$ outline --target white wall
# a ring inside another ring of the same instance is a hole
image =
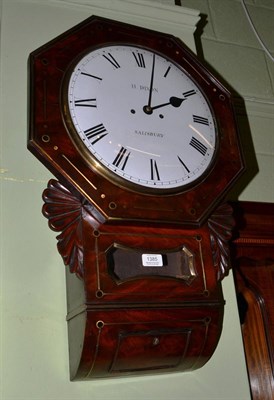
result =
[[[90,0],[2,0],[1,49],[1,131],[2,139],[1,190],[1,259],[2,263],[1,276],[2,315],[1,324],[1,400],[45,400],[64,399],[165,400],[189,399],[196,400],[246,400],[250,398],[232,277],[225,278],[223,285],[226,302],[223,333],[215,354],[205,367],[194,372],[157,376],[86,382],[69,382],[67,337],[65,317],[66,311],[65,277],[63,263],[56,249],[55,235],[48,227],[41,213],[41,194],[51,176],[47,171],[26,149],[27,133],[27,59],[30,52],[92,14],[98,14],[181,35],[188,44],[193,47],[192,28],[197,12],[179,10],[175,6],[153,2],[153,10],[145,0],[140,8],[137,1],[107,0],[96,1]]]

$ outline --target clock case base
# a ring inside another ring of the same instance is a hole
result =
[[[212,355],[220,338],[224,306],[222,301],[211,305],[202,303],[192,304],[179,307],[175,304],[171,308],[157,307],[146,307],[136,305],[132,308],[127,307],[116,309],[98,309],[90,305],[86,305],[74,316],[68,316],[68,326],[70,373],[71,380],[86,380],[102,378],[130,376],[174,372],[190,371],[202,367]]]
[[[180,227],[166,227],[148,224],[141,226],[137,224],[124,225],[118,222],[109,224],[98,221],[97,216],[98,211],[79,194],[75,195],[57,180],[51,180],[43,194],[44,201],[43,214],[48,218],[50,229],[61,232],[57,237],[59,251],[66,265],[68,315],[67,313],[71,380],[84,380],[111,377],[169,372],[188,371],[198,368],[205,364],[212,355],[217,345],[221,333],[224,309],[224,302],[221,286],[221,280],[228,272],[229,265],[228,254],[228,243],[233,225],[232,210],[227,204],[220,206],[202,227],[194,229],[184,229]],[[162,255],[163,265],[143,266],[141,260],[141,254]]]

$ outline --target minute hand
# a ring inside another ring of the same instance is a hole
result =
[[[159,105],[152,107],[151,106],[151,110],[153,110],[170,105],[171,105],[176,108],[180,107],[182,103],[182,102],[186,100],[185,98],[180,98],[173,96],[171,98],[170,96],[169,102],[165,103],[163,103]]]
[[[148,109],[151,109],[151,104],[153,88],[154,75],[155,65],[155,54],[153,54],[152,67],[151,74],[151,78],[149,90],[149,94],[148,105],[147,104]]]

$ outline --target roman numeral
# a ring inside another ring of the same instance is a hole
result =
[[[168,77],[167,76],[171,68],[171,66],[169,66],[166,71],[164,75],[164,77]]]
[[[196,91],[194,90],[190,90],[188,91],[183,93],[184,97],[186,97],[186,98],[195,94],[196,94]]]
[[[103,57],[111,63],[116,69],[120,68],[120,66],[118,62],[116,60],[112,55],[113,54],[108,53],[108,56],[104,54]]]
[[[193,115],[193,122],[206,125],[209,125],[209,121],[208,119],[197,115]]]
[[[189,144],[204,156],[205,156],[205,155],[207,151],[207,147],[197,139],[194,137],[192,137]]]
[[[113,165],[117,167],[118,167],[121,165],[120,169],[123,171],[128,161],[129,157],[131,153],[124,147],[121,147],[118,153],[113,162]]]
[[[76,100],[74,101],[75,107],[97,107],[96,102],[96,98],[89,98],[91,99],[86,99]]]
[[[145,65],[144,57],[142,53],[138,53],[132,52],[133,55],[138,66],[139,67],[143,68],[147,67]]]
[[[179,156],[177,156],[179,161],[183,166],[188,173],[190,172],[190,171],[186,165]]]
[[[82,72],[81,71],[81,75],[87,76],[98,80],[102,80],[103,79],[99,77],[88,73]]]
[[[108,133],[105,128],[103,124],[99,124],[95,126],[84,131],[85,134],[88,140],[90,140],[92,145],[93,145],[107,135]],[[96,139],[92,141],[91,140],[91,139]]]
[[[150,164],[151,176],[151,180],[160,180],[160,177],[158,169],[156,160],[152,159],[150,159]]]

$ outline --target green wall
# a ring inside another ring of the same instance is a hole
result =
[[[67,400],[72,399],[157,400],[176,399],[207,400],[246,400],[250,398],[233,282],[231,274],[222,282],[226,303],[223,333],[216,352],[206,366],[199,370],[187,373],[156,376],[87,382],[69,382],[68,371],[68,356],[66,322],[66,298],[64,266],[56,248],[55,234],[49,229],[41,213],[42,202],[41,195],[52,175],[26,150],[27,126],[27,59],[30,52],[89,16],[95,14],[125,21],[176,34],[194,49],[193,31],[198,19],[199,12],[175,6],[172,1],[104,0],[2,0],[1,35],[1,148],[2,152],[1,171],[1,331],[1,400]],[[273,66],[255,38],[242,10],[240,0],[181,0],[183,6],[198,10],[207,15],[208,22],[198,42],[198,49],[208,63],[226,80],[233,90],[237,99],[237,112],[241,134],[248,157],[250,170],[231,196],[239,195],[243,199],[274,202],[273,189],[274,156],[273,151]],[[273,12],[273,1],[247,1],[260,31],[265,37],[269,47],[273,52],[273,42],[268,25]]]
[[[201,54],[206,61],[222,78],[229,86],[234,95],[239,128],[246,156],[248,169],[247,173],[240,182],[236,190],[231,196],[235,198],[237,195],[242,200],[269,202],[274,202],[274,65],[274,4],[273,0],[181,0],[181,5],[199,9],[203,17],[199,27],[202,31],[199,41],[201,45]]]

